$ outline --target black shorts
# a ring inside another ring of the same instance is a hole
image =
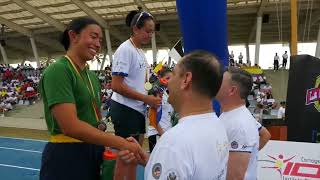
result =
[[[120,136],[126,138],[131,136],[138,140],[140,138],[138,138],[140,134],[145,134],[146,132],[145,120],[145,116],[141,113],[131,108],[117,102],[113,101],[111,101],[110,112],[111,118],[114,125],[115,135]]]
[[[50,142],[46,145],[42,155],[41,167],[40,174],[40,180],[69,180],[73,179],[78,180],[100,180],[100,167],[103,161],[102,156],[105,147],[96,145],[84,143],[50,143]]]

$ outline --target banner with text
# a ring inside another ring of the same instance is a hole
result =
[[[258,169],[258,180],[320,180],[320,144],[312,143],[291,142],[287,141],[271,141],[259,152]]]

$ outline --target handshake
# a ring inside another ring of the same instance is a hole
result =
[[[142,148],[136,140],[132,137],[128,137],[126,140],[128,141],[128,145],[126,149],[124,150],[120,150],[117,155],[120,160],[126,164],[139,164],[143,166],[146,166],[147,163],[149,158],[149,154],[142,149]]]

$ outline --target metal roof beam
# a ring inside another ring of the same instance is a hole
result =
[[[97,13],[93,10],[87,5],[82,1],[80,0],[70,0],[87,14],[95,20],[104,28],[108,30],[113,36],[122,41],[126,39],[120,32],[121,31],[114,28],[114,27],[110,29],[109,26],[105,20]]]
[[[39,18],[48,23],[56,28],[61,31],[64,31],[65,29],[65,25],[51,17],[39,10],[29,4],[24,1],[20,0],[11,0],[21,7],[25,9],[31,13],[35,15]]]
[[[34,35],[32,31],[31,30],[24,27],[16,24],[4,18],[0,17],[0,22],[1,24],[5,24],[8,27],[24,35],[29,37],[33,37]],[[56,49],[61,50],[61,45],[55,40],[49,39],[44,37],[36,36],[35,39],[39,42],[43,44]]]
[[[1,24],[5,24],[8,27],[26,36],[32,37],[30,36],[32,36],[32,32],[31,30],[19,25],[12,22],[2,17],[0,17],[0,22]]]
[[[264,9],[267,3],[267,0],[261,0],[260,6],[259,7],[257,11],[257,17],[261,17],[263,15]],[[254,19],[253,25],[249,35],[248,42],[249,43],[255,34],[255,31],[257,27],[257,21],[258,20]]]

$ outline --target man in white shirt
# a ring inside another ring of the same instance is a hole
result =
[[[274,57],[274,70],[278,70],[279,68],[279,55],[278,57],[277,52]]]
[[[238,55],[239,63],[240,65],[243,64],[243,56],[241,52],[240,53],[239,57]]]
[[[227,179],[238,179],[253,180],[257,179],[257,164],[259,144],[259,136],[256,121],[245,105],[245,99],[250,93],[253,84],[251,75],[247,72],[238,68],[231,67],[223,74],[223,82],[216,98],[221,104],[222,113],[219,118],[220,118],[226,129],[229,142],[229,157],[228,164]]]
[[[287,61],[288,59],[288,55],[286,50],[285,52],[282,56],[283,60],[282,65],[284,70],[286,67]]]
[[[222,74],[219,63],[214,56],[206,52],[201,51],[197,51],[183,57],[176,66],[168,85],[168,89],[170,93],[168,101],[180,115],[179,123],[164,134],[156,145],[150,157],[145,154],[143,159],[142,164],[146,164],[144,179],[149,180],[159,179],[161,180],[174,179],[193,180],[216,179],[226,179],[227,164],[228,158],[228,142],[225,130],[221,122],[213,111],[211,102],[218,91],[222,80]],[[126,161],[130,161],[130,156],[126,155],[122,156],[125,152],[120,152],[120,157]]]
[[[285,102],[281,102],[280,105],[280,107],[278,111],[277,116],[279,119],[284,119],[285,117],[285,109],[286,103]]]
[[[231,53],[229,56],[229,64],[230,66],[234,66],[234,62],[235,64],[234,59],[234,54],[232,50]]]

